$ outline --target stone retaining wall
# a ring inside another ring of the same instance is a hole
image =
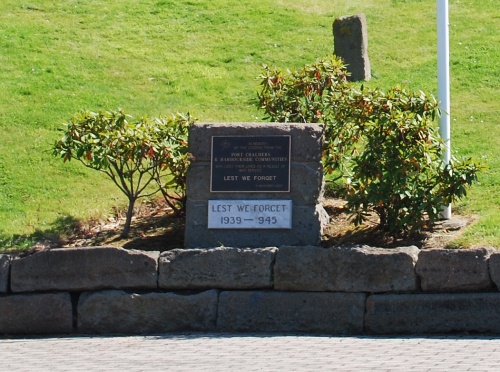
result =
[[[0,334],[142,334],[186,331],[215,332],[298,332],[336,334],[419,334],[461,332],[483,332],[500,333],[500,253],[492,248],[460,250],[420,250],[415,247],[384,249],[363,246],[340,248],[298,247],[285,246],[254,249],[221,248],[205,249],[178,249],[162,253],[128,250],[111,247],[98,247],[44,250],[24,257],[0,256]]]

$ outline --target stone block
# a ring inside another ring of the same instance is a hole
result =
[[[11,292],[26,292],[59,290],[68,291],[75,291],[105,289],[136,288],[157,288],[157,271],[159,252],[145,252],[112,247],[85,247],[81,248],[71,248],[44,250],[25,257],[13,260],[11,264]]]
[[[305,247],[296,247],[284,246],[279,248],[274,269],[275,289],[290,291],[329,291],[352,292],[399,292],[414,291],[418,289],[417,277],[414,269],[419,250],[415,246],[392,249],[376,248],[365,246],[321,248],[309,246]]]
[[[196,162],[203,161],[211,161],[211,136],[232,136],[245,135],[260,136],[283,135],[291,135],[291,161],[308,162],[320,161],[322,152],[323,140],[323,127],[317,124],[285,123],[203,123],[196,123],[190,128],[189,139],[189,152],[193,155]]]
[[[365,307],[365,294],[327,293],[319,293],[297,292],[293,293],[283,292],[241,291],[221,292],[219,299],[219,308],[217,322],[217,330],[225,332],[298,332],[344,334],[356,334],[363,331],[363,319]]]
[[[492,251],[489,258],[489,268],[490,276],[493,282],[496,286],[499,291],[500,291],[500,252],[496,251]]]
[[[493,286],[489,274],[488,261],[492,250],[484,248],[466,249],[461,250],[449,249],[437,249],[423,250],[419,253],[416,271],[421,281],[421,287],[423,291],[443,292],[478,291],[489,289]]]
[[[191,126],[189,136],[189,150],[193,159],[187,174],[187,185],[186,222],[184,247],[189,248],[203,248],[225,246],[244,248],[255,248],[285,244],[294,245],[320,244],[323,226],[328,217],[321,204],[323,189],[323,171],[321,163],[323,144],[323,127],[317,124],[277,123],[238,123],[214,124],[200,123]],[[290,160],[290,192],[287,187],[280,189],[279,185],[284,186],[284,182],[255,187],[259,192],[237,191],[247,187],[223,187],[228,192],[210,192],[211,178],[211,138],[215,136],[291,136]],[[208,229],[208,200],[243,200],[292,200],[293,205],[292,216],[292,229],[255,229]],[[275,192],[260,192],[269,186],[276,186]]]
[[[213,331],[215,327],[218,293],[215,289],[195,294],[153,293],[130,293],[120,290],[108,290],[97,292],[87,292],[81,295],[78,305],[78,329],[79,333],[96,334],[137,334],[190,331]]]
[[[369,296],[366,304],[365,331],[376,334],[419,334],[465,332],[491,332],[496,333],[500,332],[500,293],[457,293],[455,294],[415,294],[395,295],[389,294]]]
[[[209,248],[222,246],[248,248],[254,248],[276,246],[283,244],[293,245],[297,244],[304,245],[320,245],[323,227],[328,216],[321,205],[309,206],[294,206],[292,209],[292,229],[267,229],[263,230],[247,229],[208,229],[208,202],[195,202],[188,200],[186,206],[186,212],[190,222],[186,224],[184,246],[187,248]]]
[[[284,199],[288,200],[292,199],[295,206],[314,205],[323,198],[323,169],[320,162],[313,163],[291,162],[290,193],[274,193],[271,199],[275,200]],[[236,198],[234,194],[220,193],[210,193],[210,182],[199,182],[199,180],[210,180],[210,162],[197,162],[191,164],[187,174],[187,178],[188,192],[187,196],[189,200],[198,202],[213,199],[229,199],[260,200],[269,198],[269,193],[257,193],[239,192]]]
[[[159,260],[159,278],[158,283],[160,288],[169,289],[206,289],[210,288],[233,289],[257,289],[272,288],[272,266],[274,262],[277,248],[267,248],[245,249],[221,247],[212,249],[177,249],[161,253]]]
[[[5,293],[8,291],[9,285],[10,259],[10,255],[0,254],[0,293]]]
[[[0,334],[67,334],[73,332],[73,318],[71,298],[69,293],[50,294],[30,294],[0,295]]]
[[[371,69],[368,54],[368,37],[366,17],[364,14],[356,14],[358,15],[340,17],[333,22],[334,46],[334,54],[342,58],[347,65],[347,69],[351,74],[348,79],[352,81],[370,80],[371,76]]]

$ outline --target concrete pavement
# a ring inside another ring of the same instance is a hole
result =
[[[491,371],[500,369],[500,337],[473,336],[411,337],[341,337],[304,335],[212,334],[172,334],[167,335],[104,337],[57,337],[20,339],[22,338],[0,339],[0,371],[18,371],[368,371]]]

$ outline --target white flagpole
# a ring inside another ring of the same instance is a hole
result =
[[[439,129],[440,135],[444,142],[445,146],[445,151],[443,160],[445,164],[449,164],[451,157],[450,110],[450,82],[449,59],[449,13],[448,0],[437,0],[437,47],[438,69],[438,98],[441,104],[442,114],[439,119]],[[444,206],[441,214],[444,219],[451,219],[451,205]]]

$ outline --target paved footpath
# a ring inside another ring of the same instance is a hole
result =
[[[500,371],[500,337],[471,336],[417,337],[337,337],[323,336],[191,334],[171,335],[111,337],[75,337],[12,339],[0,338],[0,371],[7,371],[206,371],[369,371]]]

